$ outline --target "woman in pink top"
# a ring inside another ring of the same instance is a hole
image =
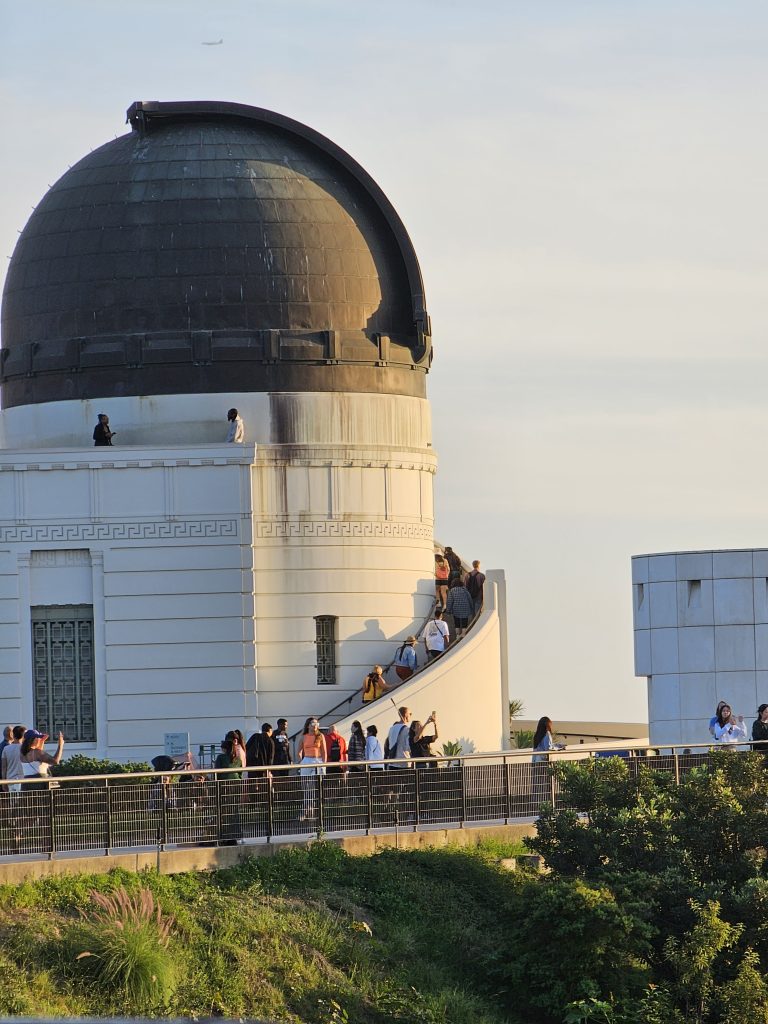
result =
[[[320,730],[318,718],[311,717],[306,720],[298,755],[300,766],[299,773],[302,778],[303,802],[303,812],[298,820],[304,820],[308,817],[313,817],[315,813],[316,792],[318,785],[314,777],[325,773],[325,768],[321,767],[327,760],[327,753],[325,737]]]

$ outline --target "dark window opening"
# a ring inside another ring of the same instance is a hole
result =
[[[336,684],[336,616],[315,616],[316,630],[316,654],[317,684]]]

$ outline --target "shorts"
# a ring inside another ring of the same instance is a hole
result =
[[[455,628],[460,629],[466,629],[468,625],[469,619],[467,618],[461,618],[454,616],[454,624]]]

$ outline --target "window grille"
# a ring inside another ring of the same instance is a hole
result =
[[[316,629],[317,684],[336,684],[336,627],[337,617],[324,615],[315,617]]]
[[[36,606],[31,609],[34,719],[35,728],[54,737],[61,730],[68,742],[96,742],[95,690],[93,653],[93,609],[91,605],[75,606]]]

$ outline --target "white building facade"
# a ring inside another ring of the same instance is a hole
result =
[[[748,726],[756,717],[756,706],[768,700],[768,549],[718,550],[639,555],[632,558],[635,675],[647,677],[650,741],[654,745],[706,743],[710,738],[708,725],[719,699],[729,702],[735,714],[743,714]]]
[[[192,748],[239,726],[247,735],[264,722],[287,716],[293,729],[357,691],[371,664],[389,662],[399,641],[418,629],[434,604],[434,457],[424,381],[432,355],[416,257],[396,214],[363,169],[320,135],[279,115],[231,104],[135,104],[128,113],[134,130],[81,161],[52,188],[30,219],[11,262],[4,296],[0,489],[0,718],[66,734],[69,749],[124,759],[160,753],[166,732],[189,732]],[[463,737],[468,747],[497,750],[507,739],[504,574],[490,574],[483,626],[418,677],[419,713],[440,709],[445,739]],[[227,408],[237,407],[247,429],[245,444],[225,444]],[[93,447],[90,433],[103,410],[116,434],[112,446]]]

